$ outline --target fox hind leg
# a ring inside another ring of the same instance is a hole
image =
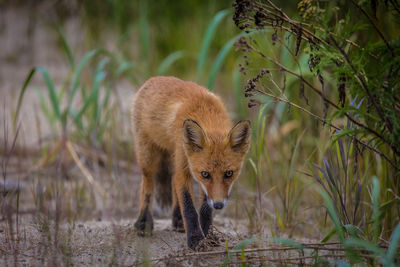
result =
[[[136,141],[136,152],[137,162],[142,174],[142,178],[140,196],[140,201],[139,216],[135,224],[135,227],[137,230],[138,235],[143,236],[151,235],[154,225],[153,220],[152,201],[153,203],[154,188],[155,184],[154,177],[161,159],[162,154],[157,146],[154,144],[146,142],[140,142]],[[147,140],[144,138],[139,138],[139,140]]]

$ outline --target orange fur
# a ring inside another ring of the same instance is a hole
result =
[[[132,121],[138,165],[142,173],[142,184],[140,202],[140,214],[136,227],[143,231],[153,227],[148,222],[151,217],[154,186],[154,176],[163,154],[170,154],[173,167],[172,184],[173,207],[177,207],[177,214],[183,217],[183,222],[188,238],[188,246],[193,247],[205,236],[197,228],[195,220],[197,215],[190,206],[189,198],[194,199],[192,184],[193,179],[198,180],[207,197],[203,199],[210,205],[226,202],[233,182],[237,177],[240,171],[244,157],[248,149],[250,138],[250,125],[248,121],[241,121],[233,128],[226,109],[219,97],[193,82],[186,82],[173,77],[154,77],[145,82],[135,95],[132,102]],[[208,230],[206,219],[200,218],[204,232],[204,226]],[[233,171],[232,177],[226,177],[227,171]],[[210,176],[206,178],[202,177],[202,172],[207,172]],[[211,216],[211,212],[204,206],[205,213]]]

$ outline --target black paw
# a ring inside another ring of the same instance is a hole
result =
[[[199,231],[189,234],[188,235],[187,239],[188,247],[194,250],[195,250],[200,241],[204,239],[205,237],[201,230],[199,228]]]
[[[148,210],[147,209],[140,213],[140,214],[134,226],[137,230],[137,234],[140,236],[150,236],[152,235],[152,231],[154,227],[153,220],[152,216]]]
[[[173,210],[172,221],[172,225],[173,231],[181,232],[185,232],[183,220],[181,214],[179,207],[175,207]]]

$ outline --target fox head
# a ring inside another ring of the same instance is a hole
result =
[[[205,132],[201,126],[195,121],[190,119],[186,119],[183,124],[183,144],[190,171],[194,179],[198,181],[207,197],[207,201],[210,207],[217,209],[222,209],[227,203],[234,181],[238,178],[242,165],[244,157],[249,148],[251,132],[250,121],[246,120],[240,121],[227,133],[212,131]]]

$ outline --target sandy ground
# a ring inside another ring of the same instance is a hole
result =
[[[43,226],[40,222],[31,222],[21,225],[21,237],[19,241],[13,243],[18,252],[3,254],[0,260],[0,265],[4,266],[17,264],[33,266],[60,264],[65,265],[104,266],[108,265],[121,266],[133,266],[147,264],[159,266],[212,266],[222,263],[226,257],[225,253],[204,256],[208,251],[223,252],[227,246],[232,249],[244,236],[240,235],[231,228],[234,224],[238,227],[238,223],[226,218],[217,218],[212,236],[207,241],[211,245],[196,252],[187,248],[185,233],[171,231],[171,221],[167,219],[155,219],[155,228],[151,237],[138,237],[133,229],[133,220],[123,220],[115,222],[107,221],[86,221],[60,225],[58,236],[58,246],[54,246],[54,228],[47,233]],[[0,230],[2,252],[10,247],[6,237],[7,230],[2,223]],[[236,228],[237,231],[243,231]]]

